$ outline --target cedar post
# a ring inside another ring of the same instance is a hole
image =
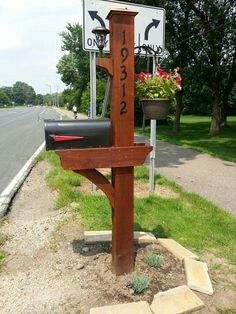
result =
[[[106,69],[111,76],[111,92],[110,90],[112,142],[112,146],[117,147],[126,147],[133,146],[134,140],[134,19],[137,13],[125,10],[111,10],[107,17],[110,23],[110,58],[97,58],[97,65]],[[114,202],[112,210],[112,264],[116,275],[132,272],[134,265],[133,242],[133,200],[134,196],[133,185],[133,172],[134,166],[128,167],[112,167],[112,184],[114,188]]]
[[[112,145],[116,147],[128,146],[132,146],[134,142],[134,18],[137,13],[124,10],[118,11],[111,11],[108,16],[110,23],[110,57],[113,61],[113,76],[111,80],[111,117],[112,139]],[[114,271],[117,275],[132,272],[134,267],[133,240],[133,200],[134,196],[133,187],[133,167],[126,167],[122,168],[112,168],[112,182],[115,191],[114,204],[112,211],[112,263]]]
[[[152,150],[152,146],[147,146],[143,143],[135,144],[134,141],[134,19],[137,13],[125,10],[111,10],[107,17],[110,23],[110,57],[106,58],[97,58],[97,65],[106,70],[111,77],[111,102],[111,126],[112,146],[101,148],[65,149],[56,151],[60,157],[63,168],[72,170],[86,177],[100,188],[107,196],[110,202],[112,209],[112,264],[113,270],[116,275],[120,275],[132,272],[134,268],[133,229],[133,209],[134,189],[133,185],[134,177],[133,172],[134,166],[143,164],[148,153]],[[111,183],[95,168],[106,168],[111,167],[112,177]]]

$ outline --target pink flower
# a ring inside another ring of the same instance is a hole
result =
[[[167,80],[172,77],[175,81],[176,82],[177,90],[182,90],[182,78],[179,72],[181,68],[177,67],[173,70],[174,74],[167,72],[159,66],[158,66],[156,70],[156,76],[158,76],[165,80]],[[139,72],[141,73],[135,75],[136,80],[140,83],[144,82],[147,79],[152,77],[152,74],[143,72]]]
[[[182,90],[182,78],[179,72],[180,70],[179,66],[178,68],[177,66],[174,70],[174,74],[173,76],[176,82],[177,86],[177,88],[179,91]]]
[[[156,74],[156,75],[161,77],[165,79],[168,79],[170,77],[170,73],[167,72],[160,67],[157,67]]]
[[[142,82],[146,80],[148,78],[152,76],[150,73],[148,73],[140,72],[137,76],[137,80],[140,82]]]

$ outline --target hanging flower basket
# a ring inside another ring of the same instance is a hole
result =
[[[169,110],[170,100],[166,98],[159,98],[157,99],[142,99],[141,102],[143,111],[145,118],[153,120],[166,120],[168,116]]]
[[[136,77],[135,90],[138,97],[142,105],[144,115],[147,119],[158,120],[162,120],[167,119],[168,115],[170,102],[174,99],[176,91],[181,89],[181,78],[178,72],[179,68],[174,69],[174,74],[165,71],[158,66],[156,73],[156,75],[152,75],[149,73],[140,72]]]

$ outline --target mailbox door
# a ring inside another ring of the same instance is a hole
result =
[[[46,150],[67,149],[87,148],[92,147],[107,147],[111,146],[111,142],[110,121],[108,120],[45,120],[45,132]]]

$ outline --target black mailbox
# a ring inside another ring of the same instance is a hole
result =
[[[94,147],[107,147],[111,146],[111,141],[110,120],[45,120],[45,130],[46,150],[69,149],[85,148]]]

